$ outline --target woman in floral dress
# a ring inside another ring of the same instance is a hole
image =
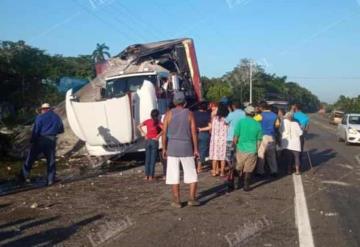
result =
[[[209,157],[212,161],[212,176],[218,176],[220,172],[220,176],[225,176],[226,152],[226,147],[227,135],[228,127],[225,122],[225,119],[229,112],[227,106],[221,102],[218,107],[217,114],[212,120],[212,125],[210,145],[210,153]],[[221,167],[219,172],[219,162]]]

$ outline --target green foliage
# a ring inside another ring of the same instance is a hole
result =
[[[92,55],[92,59],[93,59],[95,63],[101,63],[105,61],[106,61],[106,57],[110,58],[111,56],[109,52],[108,53],[109,47],[104,44],[106,43],[101,44],[97,43],[97,47],[96,48],[93,52]]]
[[[253,86],[253,101],[258,102],[264,100],[270,96],[268,95],[274,95],[285,100],[288,100],[290,104],[297,103],[302,104],[305,111],[310,112],[318,111],[320,104],[319,99],[308,90],[300,86],[294,82],[287,82],[287,77],[280,77],[274,74],[269,74],[260,66],[254,63],[252,64]],[[251,61],[247,59],[242,59],[239,65],[235,67],[232,71],[227,73],[220,78],[212,78],[210,79],[202,76],[203,94],[207,100],[215,100],[219,99],[218,91],[220,93],[220,88],[224,87],[225,93],[221,96],[229,96],[233,99],[241,102],[245,102],[249,101],[250,93],[249,76],[250,78],[250,67]]]
[[[216,83],[210,86],[207,91],[206,94],[206,98],[211,101],[218,101],[224,96],[228,97],[231,96],[231,89],[229,85],[227,83],[223,82],[221,83]]]
[[[23,41],[14,42],[8,41],[2,41],[0,44],[0,102],[7,102],[14,106],[16,111],[15,122],[22,122],[27,121],[35,115],[35,110],[41,103],[46,102],[55,105],[62,101],[64,97],[56,90],[56,84],[61,77],[66,76],[88,79],[95,77],[95,73],[91,56],[68,57],[64,57],[60,55],[51,56],[47,54],[42,50],[29,46]]]
[[[345,95],[341,95],[337,101],[332,107],[335,110],[341,110],[348,113],[360,113],[360,95],[356,97],[353,98],[344,96]]]

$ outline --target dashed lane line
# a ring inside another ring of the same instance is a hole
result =
[[[314,243],[312,231],[305,195],[301,176],[293,174],[293,180],[295,192],[295,218],[298,230],[299,242],[299,246],[302,247],[314,247]]]
[[[358,164],[360,165],[360,154],[358,155],[356,155],[355,158]]]
[[[337,164],[337,166],[345,168],[352,170],[354,169],[353,166],[352,166],[348,164]]]
[[[333,180],[325,180],[320,183],[327,184],[335,185],[344,186],[350,186],[350,184],[345,182]]]

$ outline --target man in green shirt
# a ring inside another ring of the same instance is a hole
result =
[[[243,174],[244,176],[244,191],[250,191],[250,184],[251,174],[256,167],[257,159],[257,152],[262,139],[262,129],[260,123],[253,119],[255,113],[255,109],[252,105],[245,108],[246,118],[239,121],[235,128],[234,135],[234,143],[237,148],[237,152],[236,156],[237,160],[236,169],[238,171],[240,179]]]

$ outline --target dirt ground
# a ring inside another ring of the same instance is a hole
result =
[[[142,157],[133,157],[121,162],[109,165],[103,169],[85,170],[75,166],[59,171],[60,182],[51,187],[43,187],[44,180],[33,178],[33,186],[18,187],[13,180],[1,184],[2,194],[0,198],[0,246],[165,246],[296,246],[297,240],[293,212],[293,189],[291,185],[291,177],[282,177],[255,182],[253,191],[247,193],[239,190],[227,195],[223,179],[211,177],[208,171],[199,175],[199,198],[203,206],[189,207],[185,205],[183,209],[175,209],[170,207],[171,194],[170,189],[160,177],[154,182],[143,181]],[[187,202],[187,186],[182,186],[182,201]],[[158,163],[157,174],[161,176],[162,168]]]

